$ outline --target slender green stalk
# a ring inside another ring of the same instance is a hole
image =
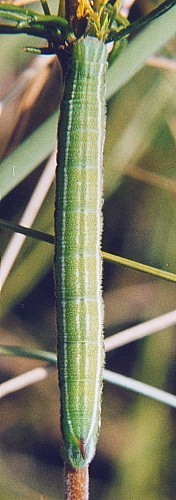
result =
[[[0,355],[10,356],[21,357],[39,360],[47,362],[52,364],[56,364],[57,360],[57,357],[55,353],[45,351],[41,350],[35,349],[26,348],[18,346],[9,346],[1,345],[0,348]]]
[[[137,262],[133,260],[127,259],[123,257],[107,253],[102,251],[102,256],[104,260],[110,262],[114,264],[121,265],[146,274],[167,280],[168,281],[176,283],[176,274],[170,272]],[[18,224],[14,224],[10,222],[0,218],[0,226],[8,230],[16,232],[38,240],[43,241],[50,244],[54,244],[55,239],[52,235],[39,231],[32,229],[27,228]]]
[[[156,268],[128,259],[125,259],[124,257],[112,255],[105,252],[103,252],[103,256],[106,261],[125,266],[134,270],[142,272],[152,276],[154,276],[176,283],[176,274],[172,273]]]

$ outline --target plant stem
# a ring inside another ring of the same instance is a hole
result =
[[[71,469],[66,466],[65,467],[65,500],[88,500],[89,478],[88,471],[88,467],[87,467],[80,469]]]

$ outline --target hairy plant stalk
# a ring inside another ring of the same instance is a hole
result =
[[[89,482],[88,465],[87,467],[80,469],[71,469],[67,467],[65,467],[65,500],[88,500],[89,492]]]

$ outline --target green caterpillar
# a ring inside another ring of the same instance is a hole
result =
[[[58,157],[55,224],[55,249],[56,305],[59,336],[58,341],[58,363],[61,398],[61,421],[62,433],[65,445],[65,460],[72,468],[79,469],[89,464],[94,456],[100,423],[100,413],[102,386],[102,372],[104,361],[103,334],[102,266],[101,257],[102,213],[102,169],[106,119],[105,88],[105,76],[107,68],[107,51],[105,43],[109,33],[129,24],[119,12],[119,0],[112,6],[105,0],[94,5],[88,0],[79,0],[75,18],[80,29],[79,20],[84,23],[86,18],[87,27],[85,34],[72,45],[71,63],[67,74],[64,95],[62,103],[58,139]]]
[[[71,468],[80,469],[89,464],[94,456],[100,423],[100,415],[102,384],[102,372],[104,361],[103,334],[102,264],[101,256],[102,214],[102,169],[106,119],[105,86],[105,76],[107,68],[107,49],[105,43],[110,32],[130,23],[119,13],[119,0],[112,6],[106,0],[102,3],[98,0],[97,5],[93,5],[89,0],[79,0],[76,12],[76,20],[84,23],[86,17],[87,27],[84,36],[72,43],[71,63],[67,73],[63,100],[61,106],[60,123],[58,137],[58,156],[55,223],[55,249],[56,302],[58,329],[58,363],[61,400],[61,425],[65,448],[65,461]]]
[[[102,279],[102,265],[100,252],[102,228],[102,166],[106,116],[105,111],[105,74],[107,66],[107,55],[105,45],[96,38],[88,36],[77,42],[73,49],[71,68],[67,75],[66,86],[61,108],[61,127],[59,127],[59,144],[57,178],[55,227],[56,239],[55,267],[57,300],[57,312],[59,331],[58,351],[59,361],[59,377],[61,396],[62,415],[61,419],[62,431],[65,443],[66,462],[75,468],[84,467],[94,456],[100,420],[100,411],[102,380],[102,370],[104,358],[103,341],[103,308],[101,283]]]

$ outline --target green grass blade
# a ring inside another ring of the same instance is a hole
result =
[[[143,264],[132,260],[106,253],[107,252],[102,252],[102,254],[105,260],[114,264],[122,265],[124,266],[132,269],[138,271],[160,278],[176,283],[176,274],[165,271],[146,265]]]
[[[138,72],[144,65],[147,59],[162,48],[176,33],[176,6],[174,8],[165,13],[164,16],[158,18],[152,22],[139,34],[136,37],[129,45],[126,50],[121,53],[117,59],[111,66],[107,74],[107,99],[111,98],[114,94]]]
[[[51,154],[56,146],[58,114],[58,113],[57,111],[34,132],[15,149],[12,153],[2,160],[0,167],[1,171],[0,181],[1,187],[1,198],[5,196],[23,180],[41,163]]]
[[[17,357],[21,357],[40,360],[43,361],[48,362],[55,365],[56,363],[57,358],[55,353],[45,351],[41,350],[18,346],[1,345],[0,348],[0,355],[10,356]]]

